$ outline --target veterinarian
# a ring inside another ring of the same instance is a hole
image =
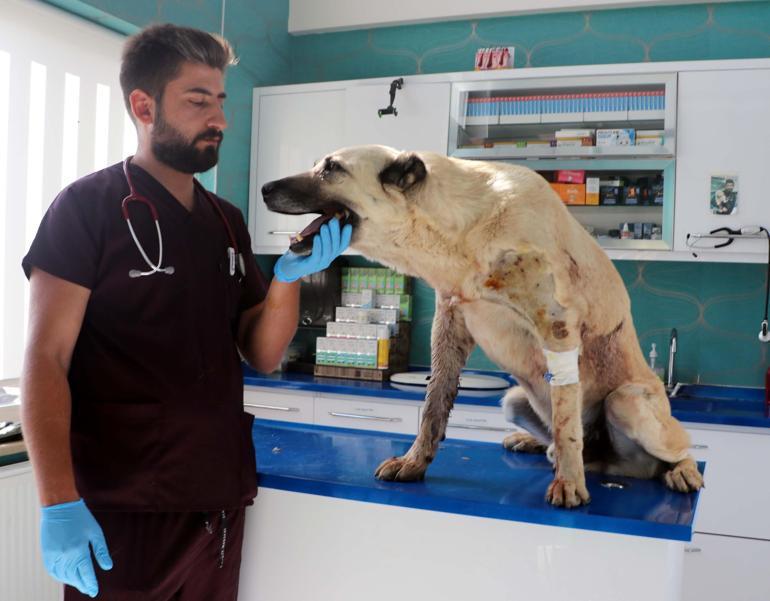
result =
[[[136,154],[129,160],[84,177],[63,190],[46,213],[22,266],[30,281],[29,336],[22,375],[23,427],[42,503],[41,538],[43,561],[52,576],[65,584],[65,601],[95,597],[110,600],[236,601],[245,506],[252,503],[257,487],[250,415],[243,412],[240,354],[257,370],[270,372],[279,362],[298,325],[299,278],[325,268],[348,246],[350,225],[341,231],[336,220],[323,227],[310,256],[284,255],[276,262],[275,277],[268,287],[252,255],[249,235],[239,209],[198,186],[192,175],[214,167],[227,123],[223,111],[225,70],[234,60],[228,43],[202,31],[168,25],[152,26],[129,39],[124,49],[120,78],[124,99],[139,134]]]

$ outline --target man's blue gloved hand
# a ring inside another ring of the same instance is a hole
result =
[[[280,257],[274,266],[274,272],[277,279],[283,282],[293,282],[304,276],[326,269],[336,257],[340,255],[349,245],[352,233],[352,225],[348,224],[343,227],[341,231],[338,218],[333,218],[327,223],[323,225],[313,239],[313,249],[311,254],[307,256],[301,256],[289,251]]]
[[[94,597],[98,594],[98,585],[91,557],[90,544],[99,565],[104,570],[109,570],[113,565],[102,530],[82,499],[76,501],[43,507],[41,511],[41,545],[44,564],[46,569],[56,580],[75,587],[82,593]]]

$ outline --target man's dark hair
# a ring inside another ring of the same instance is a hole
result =
[[[224,72],[227,67],[237,63],[232,47],[224,38],[200,30],[168,24],[161,24],[148,27],[127,40],[123,50],[120,77],[120,82],[126,107],[131,112],[129,100],[130,93],[137,88],[142,90],[160,102],[167,83],[177,76],[183,63],[187,62],[203,64]]]
[[[732,183],[730,184],[734,184],[734,180],[732,179],[726,179],[725,184]]]

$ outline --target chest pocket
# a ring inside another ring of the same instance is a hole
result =
[[[236,268],[236,274],[232,276],[229,273],[229,266],[225,265],[223,276],[225,280],[224,287],[224,295],[226,307],[226,314],[230,327],[234,332],[237,325],[240,311],[239,310],[244,282]]]

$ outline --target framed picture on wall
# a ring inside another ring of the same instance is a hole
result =
[[[723,175],[712,175],[710,179],[710,193],[709,204],[711,212],[718,215],[735,215],[738,211],[738,175]]]

